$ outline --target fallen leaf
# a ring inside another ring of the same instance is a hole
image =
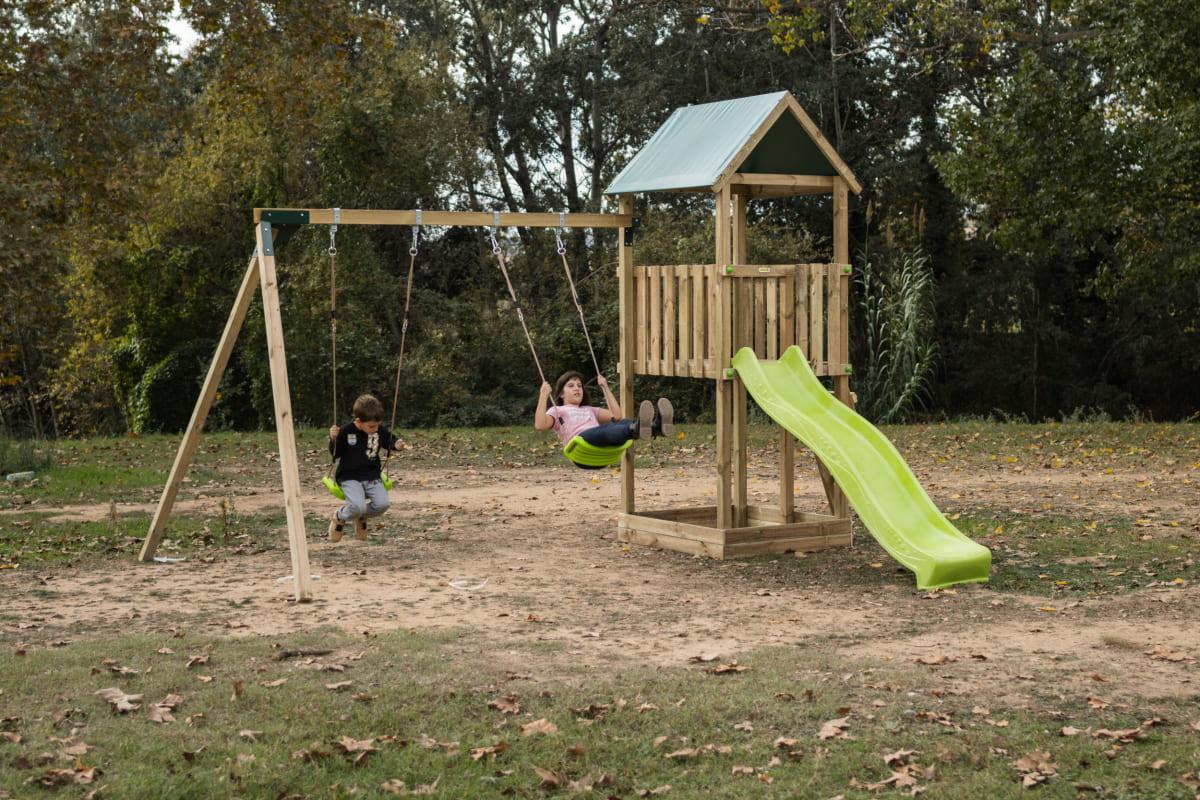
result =
[[[713,674],[721,674],[738,673],[746,671],[750,668],[744,665],[740,665],[735,661],[728,664],[723,664],[707,671]]]
[[[520,706],[515,695],[509,695],[491,701],[487,704],[488,708],[499,710],[505,715],[520,713]]]
[[[937,655],[935,656],[924,656],[914,659],[914,663],[925,665],[940,665],[957,661],[955,657],[943,655]]]
[[[107,688],[105,689],[97,690],[94,694],[100,697],[112,705],[115,712],[120,713],[125,713],[136,710],[140,707],[143,695],[139,694],[135,695],[128,695],[118,688]]]
[[[561,778],[553,771],[534,766],[533,769],[540,779],[538,788],[544,790],[557,789],[561,784]]]
[[[335,691],[340,691],[353,685],[353,681],[347,680],[347,681],[325,684],[325,686],[328,690]]]
[[[263,732],[249,729],[246,729],[239,731],[239,736],[251,742],[257,742],[259,737],[263,735]]]
[[[818,738],[822,740],[826,740],[835,738],[840,739],[849,739],[853,738],[846,733],[849,723],[848,718],[844,717],[824,722],[817,734]]]
[[[509,745],[505,741],[501,741],[491,746],[470,749],[470,754],[472,759],[478,761],[484,759],[492,760],[509,749]]]
[[[558,731],[557,727],[546,719],[542,718],[521,726],[521,732],[523,736],[530,736],[539,734],[548,735],[557,735]]]
[[[282,678],[275,680],[262,682],[261,685],[268,688],[276,688],[283,685],[287,682],[288,678]]]

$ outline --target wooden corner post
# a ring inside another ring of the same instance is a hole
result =
[[[250,258],[232,309],[208,370],[202,389],[179,447],[149,530],[138,557],[141,562],[152,561],[163,536],[166,524],[184,477],[196,450],[199,436],[216,396],[221,379],[259,283],[258,252]]]
[[[846,179],[839,176],[834,178],[833,197],[833,263],[829,277],[830,297],[829,314],[831,331],[836,324],[837,335],[829,350],[830,371],[833,375],[834,393],[838,400],[847,405],[851,405],[849,377],[845,367],[849,362],[848,346],[849,332],[849,276],[841,267],[850,264],[848,230],[848,185]],[[840,488],[835,486],[833,512],[838,518],[848,518],[850,513],[849,502]]]
[[[732,508],[731,487],[733,383],[727,376],[730,368],[732,324],[732,282],[719,279],[726,266],[732,263],[732,236],[730,212],[731,194],[729,185],[725,184],[716,194],[715,228],[716,274],[718,285],[716,307],[712,316],[716,331],[716,389],[715,393],[717,469],[718,485],[716,495],[717,528],[732,528]]]
[[[282,320],[270,221],[257,224],[257,260],[262,293],[274,407],[291,556],[294,597],[299,602],[311,601],[312,594],[304,516],[301,503],[300,488],[293,421],[287,372]]]
[[[635,414],[633,387],[635,374],[634,351],[638,321],[634,299],[633,248],[629,241],[630,229],[620,227],[618,236],[619,345],[619,401],[626,414]],[[621,508],[623,513],[630,514],[635,511],[635,481],[633,448],[627,448],[621,456]],[[621,194],[619,198],[619,213],[623,215],[633,214],[633,197],[629,194]]]
[[[748,457],[747,390],[740,376],[734,378],[732,397],[732,433],[734,464],[733,491],[734,527],[744,527],[748,525]],[[754,322],[752,313],[754,288],[743,279],[730,279],[735,286],[732,314],[734,322],[731,355],[743,346],[754,346],[752,327]],[[732,197],[732,264],[748,264],[746,233],[746,211],[747,199],[745,194],[737,194]]]

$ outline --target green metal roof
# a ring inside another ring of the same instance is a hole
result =
[[[785,91],[676,109],[652,137],[607,187],[606,194],[628,193],[711,187],[743,148],[789,94]],[[835,176],[839,172],[823,154],[793,113],[785,111],[737,168],[743,172]]]

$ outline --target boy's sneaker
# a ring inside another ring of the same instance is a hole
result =
[[[344,535],[344,524],[336,515],[331,519],[329,527],[329,536],[331,541],[335,543],[340,541]]]
[[[360,516],[356,518],[356,527],[355,534],[357,540],[364,541],[368,541],[368,529],[366,519]]]
[[[657,413],[654,405],[648,400],[643,400],[639,406],[638,419],[638,438],[646,442],[652,438],[655,418]]]
[[[675,433],[675,427],[673,423],[673,407],[668,398],[658,398],[656,406],[654,418],[654,422],[652,426],[653,434],[657,436],[672,437]]]

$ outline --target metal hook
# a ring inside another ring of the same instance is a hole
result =
[[[409,250],[410,256],[416,256],[418,252],[419,233],[422,222],[422,210],[418,207],[415,212],[415,223],[412,227],[412,243]]]
[[[329,255],[333,256],[337,255],[336,238],[340,217],[340,208],[333,208],[333,223],[330,228],[330,244],[328,250]]]

